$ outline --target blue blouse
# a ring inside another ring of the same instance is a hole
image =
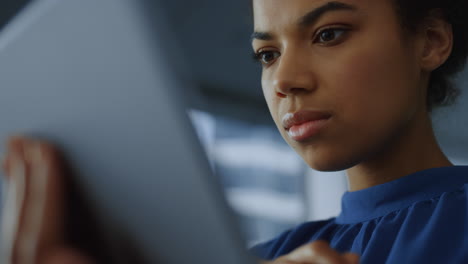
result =
[[[342,213],[337,217],[322,221],[308,222],[284,233],[271,241],[256,246],[251,250],[256,256],[266,260],[273,260],[292,251],[302,245],[317,240],[324,240],[329,242],[331,247],[340,252],[352,252],[361,256],[361,263],[468,263],[468,166],[454,166],[450,167],[435,168],[417,172],[393,181],[358,191],[345,193],[342,198]]]

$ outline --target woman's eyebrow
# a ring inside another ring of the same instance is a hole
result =
[[[358,8],[352,5],[336,1],[332,1],[325,4],[314,9],[299,19],[298,24],[301,27],[308,27],[313,24],[317,22],[323,15],[330,12],[347,10],[350,11],[356,11]],[[251,36],[251,41],[255,40],[255,39],[267,41],[275,39],[272,33],[266,32],[259,32],[255,31]]]
[[[358,8],[352,5],[340,2],[334,1],[325,4],[311,11],[299,19],[298,25],[301,27],[307,27],[311,25],[316,23],[321,17],[327,13],[337,11],[341,11],[345,10],[350,11],[356,11],[357,9]]]
[[[259,32],[255,31],[251,36],[251,41],[253,41],[255,39],[267,41],[269,40],[273,40],[274,38],[272,34],[267,32]]]

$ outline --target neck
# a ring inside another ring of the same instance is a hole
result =
[[[391,181],[421,170],[438,167],[453,166],[453,165],[444,154],[438,144],[433,131],[431,119],[428,114],[424,112],[407,127],[407,131],[397,138],[382,151],[376,155],[347,170],[348,181],[349,185],[349,191],[355,191],[360,190]]]

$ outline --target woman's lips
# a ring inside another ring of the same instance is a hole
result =
[[[286,114],[283,118],[283,126],[287,131],[290,138],[296,141],[302,141],[310,138],[317,134],[326,124],[329,119],[330,119],[331,115],[325,112],[311,111],[298,111],[300,112]]]
[[[293,140],[298,141],[302,141],[312,137],[317,134],[320,130],[326,123],[329,119],[322,119],[320,120],[310,121],[302,124],[293,126],[288,130],[288,134]]]

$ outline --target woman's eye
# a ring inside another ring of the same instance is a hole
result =
[[[280,56],[280,53],[276,51],[261,51],[255,54],[255,59],[259,61],[263,64],[265,65],[269,65],[270,64]]]
[[[314,40],[315,43],[327,44],[335,41],[340,39],[348,30],[349,29],[339,28],[328,28],[330,29],[325,29],[319,32]]]

